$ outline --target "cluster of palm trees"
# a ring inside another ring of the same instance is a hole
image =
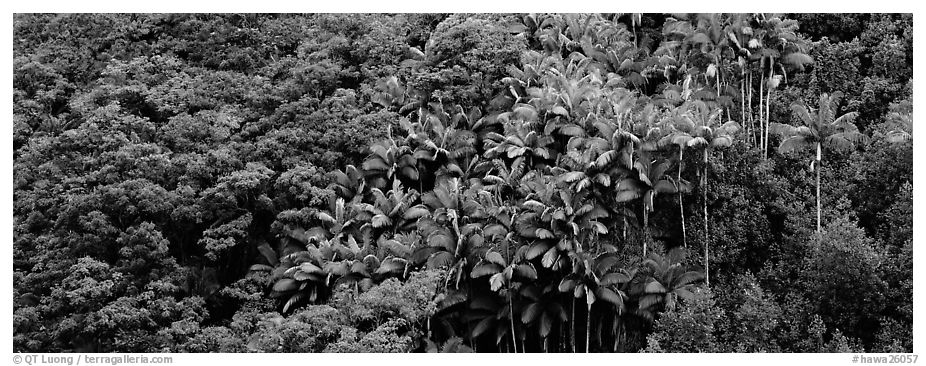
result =
[[[771,130],[788,134],[781,147],[783,153],[805,144],[817,144],[819,168],[821,144],[841,145],[859,139],[849,114],[834,119],[836,100],[826,96],[816,114],[799,105],[793,108],[807,126],[789,127],[769,121],[769,105],[773,91],[788,72],[808,62],[792,21],[764,15],[711,15],[671,18],[664,26],[665,40],[655,52],[641,48],[635,34],[612,18],[596,15],[526,15],[524,32],[543,51],[528,51],[503,81],[513,103],[506,110],[485,114],[479,109],[413,99],[394,77],[383,83],[381,104],[406,114],[385,140],[374,145],[361,167],[347,166],[329,187],[336,193],[328,209],[307,209],[304,226],[286,225],[279,249],[262,251],[270,266],[256,265],[253,270],[272,271],[273,296],[280,298],[283,313],[301,304],[323,301],[338,284],[362,291],[389,277],[403,278],[422,268],[444,268],[448,273],[437,313],[426,326],[436,338],[461,337],[478,351],[616,351],[639,345],[641,334],[656,314],[693,295],[690,288],[702,280],[709,283],[709,181],[712,151],[731,146],[737,137],[766,152]],[[684,200],[697,187],[701,193],[703,264],[691,265],[684,258],[689,243]],[[650,216],[660,209],[679,209],[681,239],[674,250],[653,252],[655,240],[650,230]],[[685,179],[686,168],[699,178],[697,186]],[[645,95],[655,82],[661,82],[655,94]],[[745,123],[731,122],[732,114],[740,117]]]

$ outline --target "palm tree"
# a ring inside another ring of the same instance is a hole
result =
[[[770,106],[772,91],[779,85],[782,80],[787,81],[787,68],[802,70],[806,64],[812,63],[812,58],[804,52],[804,46],[801,42],[801,38],[797,35],[798,25],[795,20],[787,19],[782,19],[776,14],[758,14],[757,21],[759,28],[755,32],[756,37],[750,40],[749,47],[755,49],[752,55],[760,59],[760,101],[760,125],[764,124],[764,128],[760,132],[760,144],[763,151],[763,158],[767,158],[770,129]],[[767,87],[764,102],[762,92],[762,87]],[[775,75],[776,67],[781,71],[781,75]],[[763,104],[765,106],[764,119],[762,108]],[[767,69],[767,79],[764,73]]]
[[[722,114],[720,109],[712,109],[700,101],[695,101],[689,107],[689,112],[695,124],[692,130],[693,138],[687,143],[690,147],[703,149],[703,166],[701,174],[701,182],[704,234],[704,267],[705,283],[709,285],[709,243],[710,245],[708,206],[707,201],[709,160],[710,152],[715,148],[723,148],[731,146],[733,142],[733,135],[740,130],[740,126],[737,122],[729,121],[720,125],[720,119]]]
[[[690,186],[687,181],[682,180],[682,174],[685,149],[694,143],[694,138],[691,134],[694,124],[688,114],[687,105],[680,106],[673,109],[671,114],[667,117],[667,121],[672,130],[658,142],[660,146],[665,146],[671,144],[677,146],[679,150],[678,159],[678,168],[676,181],[681,222],[683,247],[687,248],[687,238],[685,217],[683,199],[683,193],[688,193]]]
[[[508,254],[509,260],[505,259],[499,252],[489,250],[484,257],[472,270],[471,277],[477,278],[491,275],[489,279],[490,290],[503,293],[507,300],[508,317],[510,322],[511,335],[515,353],[518,352],[515,323],[515,307],[513,296],[519,286],[516,281],[527,282],[537,280],[537,272],[532,263],[523,261],[523,251],[519,250],[516,254]],[[507,247],[512,243],[506,243],[505,248],[508,253]],[[521,353],[525,352],[522,342]]]
[[[822,233],[822,225],[821,220],[822,212],[820,178],[820,171],[823,158],[823,146],[839,149],[851,148],[855,143],[861,142],[867,139],[852,122],[858,116],[858,112],[852,112],[836,117],[839,99],[843,96],[839,91],[831,95],[824,94],[819,97],[819,109],[815,111],[800,103],[794,103],[791,107],[794,114],[799,118],[803,125],[798,127],[788,125],[776,124],[774,128],[787,137],[781,143],[778,149],[780,153],[784,154],[807,148],[816,148],[816,157],[811,166],[816,172],[817,233]]]
[[[653,158],[650,152],[642,148],[638,150],[639,159],[634,163],[633,172],[617,184],[615,200],[619,202],[626,202],[637,199],[642,199],[643,205],[643,258],[647,255],[648,228],[649,213],[654,211],[654,201],[656,194],[661,193],[670,194],[677,193],[677,187],[671,176],[667,172],[671,165],[669,160]]]
[[[535,324],[539,327],[538,332],[542,339],[544,352],[549,352],[549,345],[548,338],[553,326],[555,319],[562,323],[568,322],[568,315],[561,303],[561,296],[555,283],[551,283],[543,287],[533,284],[522,287],[520,291],[521,297],[525,302],[521,318],[522,323],[527,326],[531,326]]]
[[[647,279],[641,283],[637,284],[633,290],[635,294],[639,295],[637,312],[646,317],[651,317],[654,305],[662,304],[667,309],[674,309],[679,298],[689,300],[693,297],[694,283],[703,279],[703,274],[696,271],[689,271],[683,263],[686,252],[680,248],[675,248],[665,255],[653,253],[644,263],[649,275]]]
[[[625,269],[615,267],[619,260],[615,253],[606,253],[595,256],[590,252],[571,252],[570,256],[572,260],[572,272],[561,280],[558,288],[562,292],[571,292],[576,299],[585,296],[587,305],[586,328],[586,354],[590,351],[591,340],[592,316],[592,308],[595,303],[602,300],[613,306],[619,315],[624,311],[626,295],[617,285],[629,282],[631,276]]]
[[[504,156],[511,161],[509,171],[512,179],[519,180],[527,170],[533,169],[538,165],[555,157],[555,151],[551,147],[553,141],[552,137],[538,133],[526,123],[511,122],[506,124],[505,135],[493,132],[488,133],[485,144],[486,150],[484,156],[490,160],[500,156]],[[532,107],[523,107],[524,112],[533,111]]]
[[[712,61],[705,71],[705,76],[715,78],[715,83],[716,93],[719,98],[722,93],[722,76],[724,51],[728,50],[730,41],[727,35],[728,30],[725,26],[725,22],[722,15],[717,13],[710,14],[699,14],[696,19],[697,23],[693,33],[685,41],[693,46],[698,46],[701,53],[707,55]]]
[[[404,178],[406,183],[419,182],[419,176],[418,163],[410,147],[404,144],[399,145],[391,135],[391,127],[387,139],[375,144],[371,147],[371,153],[362,165],[366,181],[372,186],[382,188],[388,187],[393,179]]]

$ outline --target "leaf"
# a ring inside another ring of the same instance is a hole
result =
[[[579,182],[575,187],[575,191],[577,192],[581,192],[586,188],[591,185],[591,181],[587,178],[580,180]]]
[[[524,257],[528,260],[532,260],[548,251],[552,246],[549,242],[543,241],[532,245]]]
[[[324,271],[320,268],[314,264],[310,262],[304,262],[299,265],[299,270],[308,273],[320,274],[324,274]]]
[[[413,253],[410,259],[414,265],[419,265],[425,263],[429,259],[431,255],[437,252],[442,251],[442,247],[428,246],[417,248]]]
[[[483,229],[483,235],[489,238],[502,238],[508,234],[508,230],[503,226],[499,224],[490,224]]]
[[[616,202],[621,203],[628,202],[637,199],[641,197],[641,192],[634,190],[620,190],[616,193],[615,198]]]
[[[797,135],[799,136],[793,136],[786,139],[781,143],[778,149],[779,153],[784,154],[790,153],[798,150],[806,148],[811,146],[813,144],[804,136]]]
[[[537,228],[535,231],[535,236],[539,239],[550,239],[554,238],[554,234],[549,230],[544,228]]]
[[[544,255],[542,259],[542,265],[546,268],[551,268],[558,258],[557,248],[551,247]]]
[[[391,225],[392,223],[391,219],[387,216],[382,214],[376,214],[372,219],[372,224],[373,228],[379,228]]]
[[[519,118],[529,121],[535,121],[537,118],[537,111],[533,106],[525,104],[520,104],[512,110],[513,114]]]
[[[625,283],[630,281],[630,277],[623,273],[609,273],[604,275],[598,283],[602,286],[608,286],[616,284]]]
[[[377,157],[378,158],[372,158],[364,161],[362,165],[362,169],[366,171],[388,171],[390,167],[386,162]]]
[[[716,147],[728,147],[732,146],[733,142],[732,138],[728,136],[719,136],[715,138],[714,138],[712,142],[711,141],[711,146]]]
[[[538,201],[534,200],[527,200],[521,205],[523,206],[530,209],[538,211],[542,210],[546,208],[546,205]]]
[[[379,267],[376,271],[377,274],[383,274],[401,272],[405,267],[407,262],[404,259],[392,257],[390,257],[383,260]]]
[[[651,281],[645,286],[644,291],[644,292],[648,294],[660,293],[665,293],[666,289],[662,284],[657,281]]]
[[[449,252],[444,251],[440,251],[430,256],[427,261],[427,265],[429,269],[434,269],[450,267],[453,263],[454,256]]]
[[[285,292],[294,290],[299,287],[299,282],[293,279],[288,278],[284,278],[277,281],[273,286],[273,290],[277,292]]]
[[[349,271],[349,267],[348,262],[343,261],[341,262],[331,262],[325,263],[324,272],[338,277],[346,275]]]
[[[321,282],[323,277],[318,274],[306,272],[298,270],[291,276],[296,280],[302,282],[310,281],[313,282]]]
[[[583,128],[576,125],[572,124],[560,127],[559,133],[566,136],[584,136],[585,132]]]
[[[782,62],[789,65],[793,66],[799,70],[804,70],[805,65],[813,63],[813,58],[805,53],[797,52],[793,52],[788,54],[787,54],[782,58]]]
[[[493,263],[482,263],[475,266],[474,267],[470,274],[471,278],[476,278],[483,277],[489,275],[493,275],[501,272],[503,268],[497,264]]]
[[[556,106],[552,109],[552,113],[565,117],[568,117],[569,115],[568,111],[563,107],[561,106]]]
[[[285,304],[282,310],[282,313],[286,313],[290,307],[300,300],[304,297],[304,293],[296,293],[288,299],[288,300]]]
[[[501,255],[500,253],[492,251],[490,251],[485,254],[485,260],[490,263],[494,263],[500,266],[505,267],[507,264],[505,260]]]
[[[683,288],[679,288],[674,291],[674,292],[678,297],[683,299],[687,301],[691,301],[694,297],[695,296],[692,292],[687,289]]]
[[[663,301],[664,299],[663,295],[659,294],[649,294],[642,296],[638,302],[638,309],[647,309],[654,305]]]
[[[426,207],[422,205],[419,205],[412,207],[405,211],[402,217],[407,220],[411,220],[430,215],[430,211]]]
[[[502,288],[506,281],[505,280],[504,273],[497,273],[491,276],[489,280],[491,290],[496,292],[500,290]]]
[[[333,223],[331,224],[336,224],[337,222],[331,215],[326,212],[322,211],[320,211],[316,213],[316,218],[324,222]]]
[[[429,237],[428,242],[429,246],[436,247],[440,247],[445,249],[449,251],[453,251],[456,243],[453,239],[446,235],[442,234],[435,234]]]
[[[605,152],[598,156],[595,162],[596,167],[600,169],[605,167],[611,163],[611,162],[617,158],[618,154],[617,150],[610,150]]]
[[[704,280],[704,275],[700,272],[690,271],[683,274],[677,278],[674,282],[677,286],[681,286],[689,284],[697,281]]]
[[[474,339],[475,338],[484,333],[490,328],[493,322],[493,317],[487,317],[478,323],[473,329],[471,335]]]
[[[515,267],[514,273],[520,277],[524,279],[533,280],[537,279],[537,271],[532,265],[528,264],[520,264]]]
[[[605,301],[614,305],[619,309],[624,309],[624,304],[622,296],[610,289],[605,287],[599,287],[596,292],[599,298]]]
[[[567,277],[562,279],[557,289],[561,292],[569,292],[574,290],[575,289],[576,281]]]
[[[673,194],[678,192],[676,186],[672,182],[665,180],[661,180],[656,183],[654,190],[659,193],[666,194]]]
[[[438,311],[440,311],[449,308],[458,304],[464,304],[468,299],[468,294],[464,291],[456,291],[450,290],[450,292],[445,292],[440,295],[445,295],[438,301]]]
[[[521,316],[521,320],[523,324],[529,324],[533,322],[541,313],[542,309],[539,303],[534,302],[527,305],[522,312]]]
[[[689,140],[686,144],[687,147],[698,148],[708,145],[708,142],[704,138],[699,136]]]
[[[544,312],[541,317],[540,327],[539,331],[541,336],[542,337],[546,338],[549,334],[552,328],[552,317],[546,312]]]

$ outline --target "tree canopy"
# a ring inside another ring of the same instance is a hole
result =
[[[13,349],[22,352],[912,352],[912,15],[908,14],[18,14],[14,16],[13,96]]]

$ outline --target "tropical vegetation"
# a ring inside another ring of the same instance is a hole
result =
[[[23,352],[912,352],[912,14],[659,14],[19,14],[14,16],[13,101],[13,349]]]

